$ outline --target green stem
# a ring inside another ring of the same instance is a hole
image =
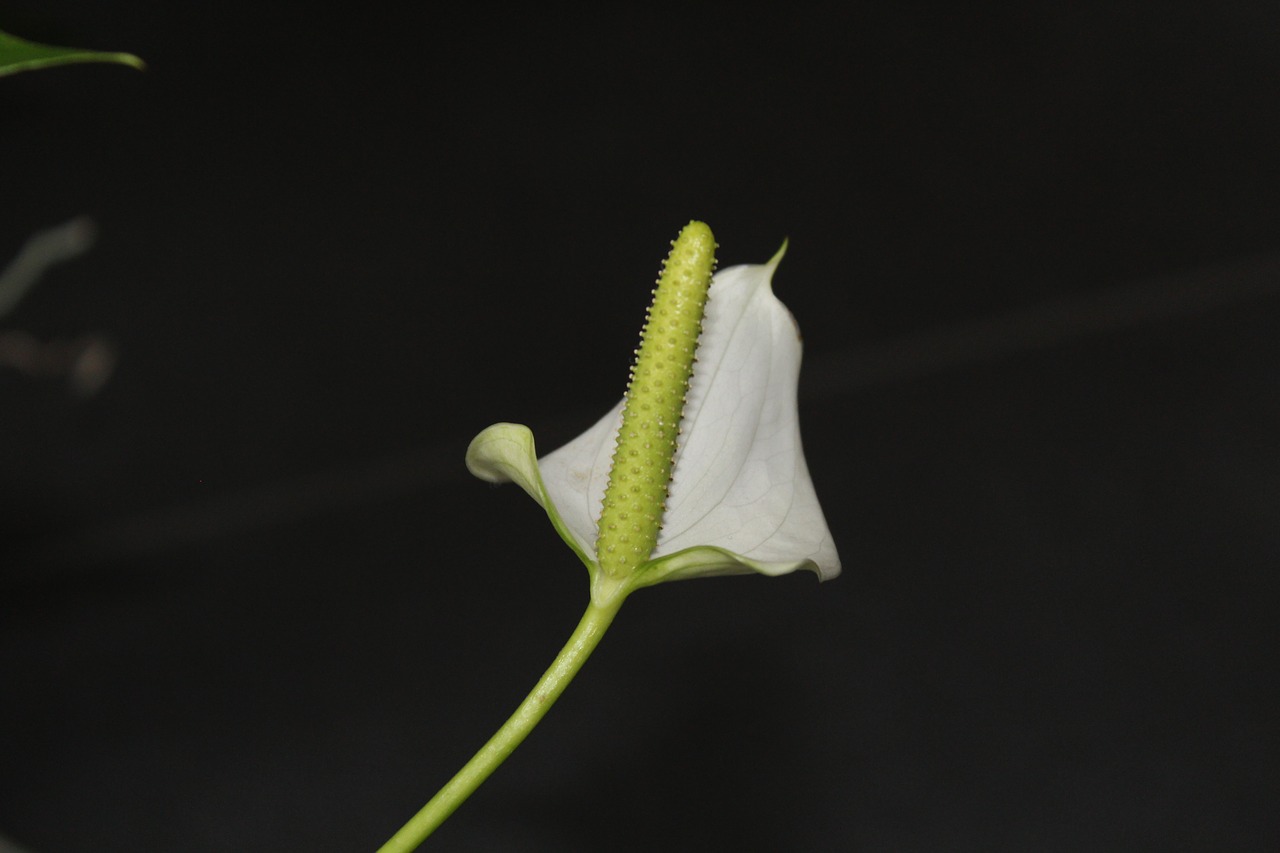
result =
[[[605,604],[591,603],[570,638],[530,693],[503,725],[457,774],[413,817],[380,848],[378,853],[406,853],[414,850],[460,806],[519,745],[542,718],[590,656],[616,615],[626,595],[612,596]]]

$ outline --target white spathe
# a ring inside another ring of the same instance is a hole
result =
[[[771,278],[782,256],[782,250],[768,264],[731,267],[713,276],[681,428],[681,434],[661,533],[651,559],[639,568],[633,586],[644,586],[666,580],[754,571],[773,576],[808,568],[825,581],[840,574],[839,560],[804,459],[799,430],[797,387],[802,351],[798,325],[771,289]],[[491,482],[515,481],[546,510],[556,529],[595,575],[597,526],[623,406],[622,402],[576,439],[538,461],[531,431],[519,424],[494,424],[475,438],[467,451],[467,465],[474,475]]]

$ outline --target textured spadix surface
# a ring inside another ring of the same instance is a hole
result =
[[[598,523],[597,564],[606,575],[619,578],[630,575],[653,554],[661,528],[675,459],[681,423],[714,266],[715,239],[707,224],[693,221],[684,228],[674,242],[655,289],[622,410]]]

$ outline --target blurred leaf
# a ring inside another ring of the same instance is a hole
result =
[[[0,77],[22,71],[74,63],[103,62],[124,64],[140,70],[145,67],[143,61],[131,54],[94,51],[82,49],[52,46],[27,41],[0,31]]]

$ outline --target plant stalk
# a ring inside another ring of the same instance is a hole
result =
[[[569,639],[533,689],[503,725],[473,757],[429,802],[379,849],[378,853],[407,853],[414,850],[460,806],[518,746],[552,706],[594,650],[620,608],[625,595],[616,595],[602,605],[592,601]]]

